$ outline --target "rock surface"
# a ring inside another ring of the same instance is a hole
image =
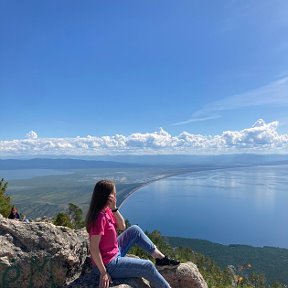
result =
[[[62,287],[68,283],[78,278],[81,273],[81,268],[87,256],[88,247],[86,242],[81,242],[75,232],[69,228],[61,227],[57,227],[52,224],[39,222],[26,223],[16,220],[7,219],[0,215],[0,274],[2,286],[11,287]]]
[[[181,263],[177,268],[171,269],[166,269],[160,272],[170,284],[172,288],[208,288],[206,283],[195,264],[191,262]],[[74,282],[67,286],[67,288],[91,288],[98,287],[98,279],[91,269],[88,264],[85,272]],[[109,287],[120,288],[150,288],[149,282],[142,278],[132,278],[128,279],[114,280],[112,285]]]
[[[181,263],[174,271],[168,269],[161,271],[161,273],[171,286],[173,288],[204,288],[208,288],[208,287],[204,279],[200,273],[197,267],[194,263],[190,262],[185,262],[187,263]]]
[[[91,267],[90,262],[87,257],[88,248],[87,235],[86,231],[82,229],[77,231],[63,227],[58,227],[50,223],[38,222],[25,223],[15,220],[6,219],[0,213],[0,279],[1,287],[17,288],[22,287],[48,287],[91,288],[97,287],[98,280]],[[161,272],[170,284],[172,288],[206,288],[208,287],[198,270],[195,264],[188,262],[179,265],[178,267],[171,270],[166,269]],[[110,287],[127,288],[147,288],[151,287],[145,279],[142,278],[116,279]]]

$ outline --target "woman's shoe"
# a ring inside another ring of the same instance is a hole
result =
[[[168,258],[166,255],[165,257],[161,259],[157,258],[156,261],[156,266],[158,270],[162,270],[166,268],[171,269],[172,269],[176,267],[180,264],[180,261],[174,259]]]

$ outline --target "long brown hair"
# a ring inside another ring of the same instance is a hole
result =
[[[109,195],[114,191],[115,185],[113,181],[109,180],[100,180],[100,181],[96,183],[92,196],[88,212],[86,216],[86,230],[89,232],[90,227],[92,223],[96,218],[98,214],[101,210],[105,208],[109,199]]]

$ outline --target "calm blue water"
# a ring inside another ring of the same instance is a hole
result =
[[[129,197],[121,206],[122,214],[133,224],[138,224],[149,231],[156,229],[160,231],[162,235],[204,239],[225,244],[244,244],[256,246],[272,246],[288,248],[288,165],[267,166],[227,169],[194,173],[163,179],[143,187]]]

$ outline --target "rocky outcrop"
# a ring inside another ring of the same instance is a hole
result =
[[[17,288],[22,287],[65,287],[69,288],[84,287],[97,287],[97,278],[91,268],[90,262],[87,257],[88,248],[87,237],[87,233],[83,230],[75,231],[65,227],[58,227],[50,223],[40,222],[25,223],[15,220],[6,219],[0,213],[0,279],[1,287]],[[161,272],[173,288],[207,288],[207,285],[196,267],[193,263],[190,262],[181,264],[176,268],[172,270],[163,270]],[[149,283],[144,279],[140,278],[115,280],[111,287],[128,288],[146,288],[150,287]]]
[[[168,269],[161,271],[161,273],[171,286],[171,287],[176,288],[208,288],[208,287],[204,279],[200,273],[197,267],[194,263],[190,262],[186,262],[188,263],[182,263],[173,271],[172,269],[172,271]]]
[[[206,283],[199,271],[196,265],[191,262],[181,263],[177,268],[171,269],[166,269],[160,272],[170,284],[172,288],[208,288]],[[70,284],[67,288],[93,288],[98,287],[98,281],[97,277],[89,267],[77,280]],[[153,287],[149,285],[149,282],[142,278],[132,278],[128,279],[114,280],[112,285],[109,287],[120,288],[149,288]]]
[[[62,287],[68,283],[78,278],[81,273],[81,268],[87,256],[87,243],[80,241],[78,236],[73,230],[63,227],[57,227],[52,224],[39,222],[28,223],[24,223],[20,221],[7,219],[0,215],[0,274],[2,286],[7,287]]]

